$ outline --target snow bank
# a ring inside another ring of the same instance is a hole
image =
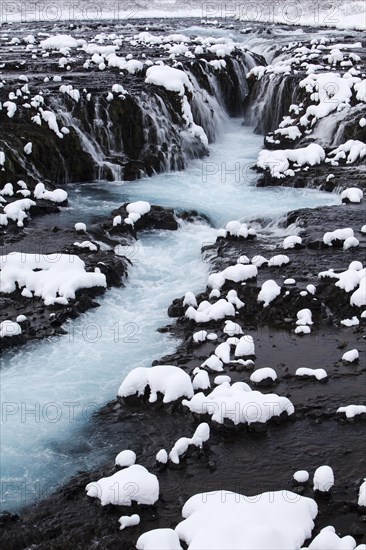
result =
[[[193,389],[191,380],[188,374],[178,367],[167,365],[161,365],[148,368],[144,367],[138,367],[132,370],[126,377],[122,383],[118,391],[118,396],[122,397],[126,397],[137,394],[140,396],[144,395],[145,390],[148,386],[150,390],[149,402],[152,403],[156,402],[158,397],[157,392],[163,393],[163,402],[168,403],[176,400],[184,396],[189,398],[193,396]]]
[[[247,384],[240,382],[232,384],[224,383],[215,388],[211,393],[206,396],[202,393],[195,394],[191,400],[183,400],[182,404],[186,406],[193,412],[197,414],[207,414],[211,416],[212,420],[223,425],[225,418],[232,420],[235,425],[242,423],[252,424],[254,422],[265,423],[269,421],[272,417],[281,415],[285,411],[289,417],[294,411],[294,407],[289,399],[273,394],[263,394],[258,391],[252,391]]]
[[[140,465],[133,465],[129,467],[119,471],[111,476],[102,478],[95,482],[89,483],[86,487],[87,496],[100,499],[102,507],[109,504],[118,505],[131,506],[133,500],[139,504],[152,505],[159,499],[159,483],[157,477],[149,472],[147,469]]]
[[[50,255],[26,254],[14,252],[4,256],[0,256],[0,284],[3,293],[13,293],[16,289],[16,283],[22,291],[23,295],[33,295],[43,298],[45,305],[60,304],[66,305],[69,299],[75,299],[75,292],[82,288],[107,287],[106,276],[98,271],[92,272],[86,272],[84,263],[77,255],[57,254]]]

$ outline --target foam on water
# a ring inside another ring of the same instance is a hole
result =
[[[103,449],[95,449],[85,429],[91,414],[102,404],[114,397],[123,378],[134,367],[151,365],[152,361],[175,350],[176,342],[166,335],[156,332],[158,328],[168,323],[167,308],[171,301],[189,290],[196,292],[204,289],[209,266],[201,261],[200,247],[215,240],[216,230],[205,223],[191,224],[183,223],[177,232],[155,232],[142,235],[133,252],[134,265],[124,288],[110,290],[100,301],[102,306],[67,324],[69,334],[6,353],[2,361],[2,488],[1,509],[15,510],[37,497],[47,494],[82,468],[91,467],[103,460]],[[60,215],[59,221],[70,226],[77,221],[91,222],[123,202],[141,199],[178,209],[195,209],[208,216],[214,226],[218,227],[233,219],[246,219],[258,216],[275,218],[290,209],[336,203],[340,197],[315,191],[283,188],[254,188],[255,174],[247,167],[254,162],[263,139],[253,135],[250,128],[241,127],[241,121],[233,120],[226,123],[220,138],[210,149],[210,157],[202,161],[196,161],[184,172],[159,175],[140,181],[121,184],[100,183],[75,187],[71,192],[71,206]],[[57,216],[38,221],[38,225],[57,223]]]

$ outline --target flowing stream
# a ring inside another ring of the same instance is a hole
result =
[[[112,183],[100,182],[70,187],[70,207],[60,214],[31,221],[39,226],[58,224],[71,226],[78,221],[91,223],[125,201],[147,200],[154,204],[173,207],[178,210],[194,209],[208,217],[210,222],[181,223],[178,232],[159,231],[142,234],[130,257],[134,262],[125,287],[110,290],[100,300],[101,306],[68,323],[68,334],[5,353],[2,359],[1,379],[2,407],[2,482],[1,509],[14,511],[40,497],[46,495],[81,469],[93,467],[103,461],[103,449],[95,448],[83,429],[94,412],[104,403],[114,398],[124,376],[136,366],[150,366],[153,360],[174,351],[177,342],[156,330],[169,323],[167,308],[172,300],[190,290],[198,292],[204,289],[210,266],[201,260],[201,246],[215,240],[216,229],[233,219],[247,220],[256,217],[276,219],[289,210],[302,207],[312,207],[339,202],[339,196],[314,190],[282,188],[254,188],[256,174],[248,168],[256,160],[263,138],[255,135],[237,119],[226,119],[216,142],[210,146],[210,156],[200,161],[193,161],[185,172],[156,175],[151,178],[129,183]]]

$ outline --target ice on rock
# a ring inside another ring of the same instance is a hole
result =
[[[309,377],[314,377],[318,380],[321,380],[327,378],[327,373],[324,368],[323,370],[322,368],[316,369],[307,368],[303,367],[304,368],[298,368],[295,373],[296,376],[302,377],[306,376]]]
[[[302,238],[299,236],[289,236],[285,238],[283,242],[283,248],[286,249],[294,248],[302,244]]]
[[[76,291],[82,288],[103,287],[107,286],[105,275],[99,272],[85,272],[85,263],[77,255],[59,254],[48,255],[30,254],[25,254],[14,252],[4,256],[0,256],[0,277],[2,292],[7,293],[15,292],[17,283],[22,292],[22,296],[26,290],[28,297],[32,291],[35,296],[41,297],[46,305],[52,305],[57,303],[68,304],[68,299],[75,299]]]
[[[157,477],[149,472],[145,467],[135,464],[119,471],[111,476],[102,478],[95,482],[89,483],[86,487],[86,492],[89,497],[98,498],[103,506],[110,504],[116,505],[131,506],[133,500],[138,504],[153,505],[159,499],[159,483]]]
[[[311,536],[315,518],[317,514],[317,506],[314,500],[306,497],[296,495],[290,491],[286,491],[286,499],[282,491],[261,494],[250,497],[225,490],[220,490],[195,495],[186,502],[182,511],[183,521],[177,525],[176,531],[180,539],[186,543],[191,550],[271,550],[275,549],[292,550],[299,548],[304,541]]]
[[[144,367],[138,367],[132,370],[126,377],[122,383],[118,391],[118,396],[122,397],[126,397],[137,394],[140,396],[144,395],[146,387],[150,388],[149,402],[152,403],[156,402],[158,397],[158,392],[164,395],[163,402],[168,403],[176,400],[182,397],[192,397],[194,392],[190,377],[187,373],[178,367],[167,365],[160,365],[148,368]]]
[[[366,478],[365,478],[359,489],[358,500],[358,506],[362,507],[366,507]]]
[[[352,349],[343,354],[342,359],[342,361],[351,363],[357,361],[359,358],[359,353],[357,349]]]
[[[118,521],[120,524],[120,530],[123,530],[128,527],[132,527],[138,525],[140,522],[140,517],[138,514],[134,514],[130,516],[121,516]]]
[[[337,409],[337,413],[343,413],[345,414],[347,418],[353,418],[358,415],[361,414],[366,414],[366,406],[364,405],[347,405],[349,406],[344,406],[340,407]]]
[[[334,475],[333,471],[331,467],[327,465],[322,465],[316,469],[313,479],[313,487],[314,491],[327,492],[333,487],[334,483]]]
[[[131,466],[135,464],[136,460],[136,455],[134,451],[130,450],[124,450],[117,455],[115,459],[115,465],[119,466],[123,468]]]
[[[354,550],[356,546],[356,542],[354,538],[350,536],[340,537],[336,534],[334,526],[327,526],[321,530],[308,547],[304,547],[300,550]]]
[[[224,383],[218,386],[207,396],[202,393],[197,393],[190,401],[186,400],[181,401],[183,405],[188,407],[194,413],[203,415],[209,414],[214,422],[223,424],[225,419],[229,419],[236,425],[243,423],[246,424],[251,424],[255,422],[261,423],[265,423],[275,416],[279,416],[285,411],[289,417],[294,411],[294,407],[289,399],[273,394],[263,394],[258,391],[253,391],[246,383],[238,382],[231,385]]]
[[[352,187],[354,188],[349,188],[341,192],[341,198],[342,202],[349,201],[347,202],[355,203],[359,203],[362,201],[363,197],[363,192],[361,189]]]
[[[136,546],[137,550],[182,550],[178,535],[174,530],[167,528],[161,528],[149,531],[141,535],[137,541]]]
[[[255,354],[255,347],[253,337],[249,335],[245,335],[240,338],[240,339],[235,349],[235,357],[243,357],[254,356]]]
[[[20,335],[22,332],[22,330],[18,322],[14,322],[10,320],[5,320],[0,323],[0,338],[16,336]]]
[[[267,367],[268,368],[262,368],[258,369],[252,373],[250,377],[250,381],[254,383],[259,383],[266,379],[270,378],[274,382],[277,378],[277,374],[275,370],[271,368]]]
[[[261,289],[258,295],[258,302],[264,302],[263,306],[266,307],[278,296],[280,295],[281,291],[281,287],[273,280],[267,280],[262,284]]]
[[[295,472],[293,476],[294,480],[298,483],[302,484],[306,483],[309,479],[309,473],[305,470],[300,470],[296,472]]]

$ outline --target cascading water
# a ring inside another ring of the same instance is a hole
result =
[[[2,411],[2,444],[3,450],[2,473],[2,510],[15,510],[50,492],[82,468],[89,468],[103,462],[107,450],[93,446],[93,435],[87,429],[89,417],[102,404],[115,396],[121,381],[128,371],[137,366],[149,366],[153,360],[173,351],[177,343],[166,335],[156,332],[158,328],[168,323],[167,308],[171,301],[189,290],[196,292],[204,290],[209,266],[201,261],[201,247],[216,240],[216,230],[201,221],[193,224],[182,223],[176,232],[154,232],[143,235],[129,255],[134,264],[125,287],[108,291],[97,310],[91,311],[67,324],[68,334],[4,354],[1,374],[3,406]],[[216,143],[211,146],[208,159],[193,161],[186,171],[159,175],[136,182],[114,184],[99,182],[92,185],[75,186],[70,190],[71,206],[60,214],[32,221],[37,227],[57,223],[70,226],[77,221],[91,222],[123,202],[142,198],[153,203],[184,209],[195,209],[208,216],[214,226],[219,227],[233,218],[278,217],[290,209],[336,203],[338,196],[311,190],[276,188],[257,188],[253,186],[256,176],[248,168],[256,158],[263,140],[237,119],[227,119]]]

